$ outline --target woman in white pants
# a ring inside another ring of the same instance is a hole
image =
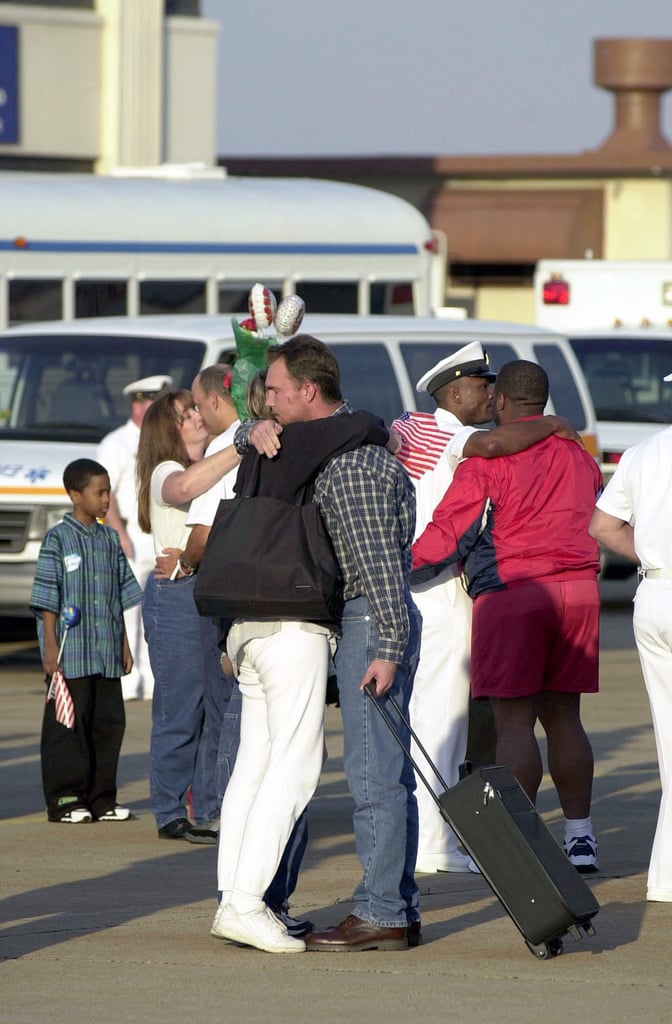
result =
[[[274,877],[292,829],[317,787],[323,762],[324,740],[324,713],[329,649],[327,628],[294,621],[273,622],[236,622],[229,633],[227,649],[237,674],[242,697],[241,736],[235,766],[222,803],[218,863],[218,885],[223,897],[213,925],[212,934],[271,952],[302,952],[306,942],[289,936],[263,901],[263,895]]]

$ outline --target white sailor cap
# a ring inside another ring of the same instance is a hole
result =
[[[150,399],[154,399],[163,391],[172,388],[173,384],[173,379],[168,375],[157,375],[133,381],[123,388],[123,394],[133,400]]]
[[[433,395],[439,388],[446,384],[462,377],[474,377],[485,378],[493,382],[497,374],[490,368],[488,356],[479,342],[473,342],[464,346],[450,356],[437,363],[433,368],[426,372],[416,385],[416,391],[421,392],[428,392]]]
[[[672,382],[672,373],[670,373],[663,378],[663,381],[668,382]]]

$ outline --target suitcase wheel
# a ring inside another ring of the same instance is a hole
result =
[[[563,944],[560,938],[550,939],[547,943],[535,945],[526,940],[526,945],[536,959],[545,960],[559,956],[563,950]]]

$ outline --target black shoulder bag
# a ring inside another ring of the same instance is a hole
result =
[[[340,575],[332,545],[317,505],[311,502],[297,506],[265,495],[221,500],[212,526],[195,583],[194,596],[199,613],[204,616],[263,620],[292,619],[304,621],[329,622],[334,620],[340,597]]]

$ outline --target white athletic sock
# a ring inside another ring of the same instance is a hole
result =
[[[573,838],[579,838],[588,836],[594,839],[591,817],[590,816],[584,819],[565,819],[565,840],[567,841]]]

